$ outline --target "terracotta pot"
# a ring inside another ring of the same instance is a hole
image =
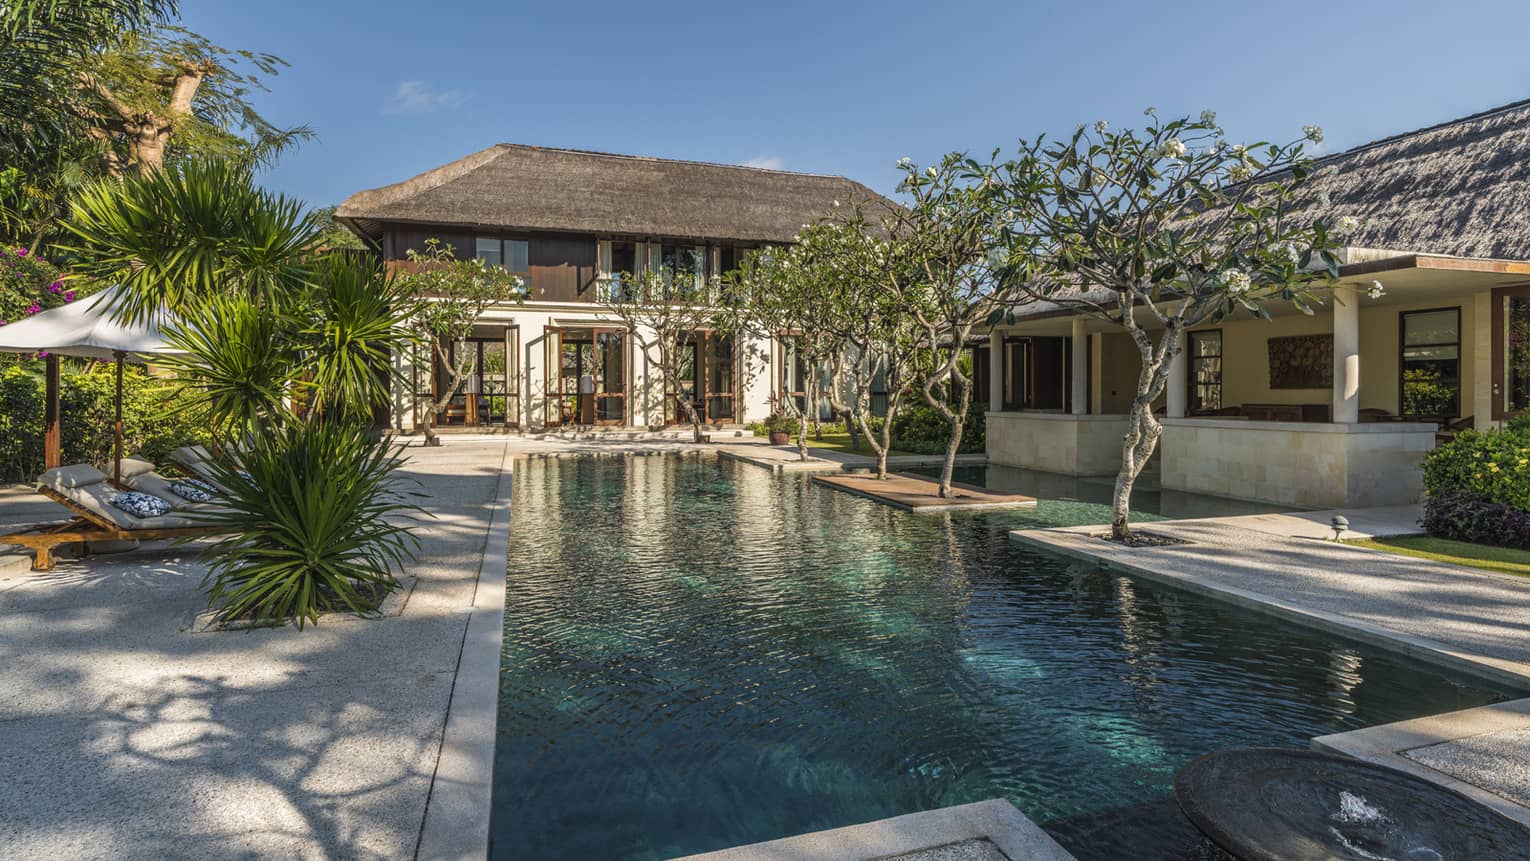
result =
[[[784,431],[776,430],[771,430],[769,436],[770,444],[775,445],[784,445],[789,443],[791,439],[790,434]]]

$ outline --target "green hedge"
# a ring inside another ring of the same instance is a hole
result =
[[[1530,414],[1508,423],[1504,429],[1484,432],[1469,430],[1460,432],[1452,441],[1440,446],[1426,456],[1424,463],[1424,486],[1431,497],[1464,495],[1530,512]]]
[[[207,424],[197,401],[173,391],[166,380],[148,375],[139,367],[125,368],[123,408],[124,454],[140,456],[164,466],[170,452],[179,446],[209,442]],[[33,362],[0,370],[0,481],[30,483],[43,470],[43,422],[45,397],[41,363]],[[62,375],[60,393],[62,420],[62,458],[65,463],[89,462],[103,468],[112,461],[115,380],[111,363],[95,363],[84,369]]]
[[[911,452],[929,454],[944,454],[950,430],[947,420],[938,410],[923,403],[905,405],[894,418],[892,436],[894,448]],[[971,405],[958,451],[965,453],[985,451],[987,404],[979,402]]]

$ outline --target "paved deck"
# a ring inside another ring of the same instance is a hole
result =
[[[846,827],[685,857],[676,861],[884,861],[1073,861],[1073,856],[1005,799],[985,801],[917,813]]]
[[[891,474],[885,479],[879,479],[873,474],[815,474],[812,481],[905,510],[921,513],[929,513],[960,510],[978,510],[1036,508],[1037,500],[1033,497],[999,492],[980,487],[952,482],[952,497],[938,496],[939,483],[934,479],[903,474]]]
[[[0,853],[7,857],[135,859],[256,857],[393,859],[414,857],[439,764],[443,780],[458,778],[440,757],[445,726],[507,452],[506,439],[452,437],[439,449],[412,449],[407,472],[420,481],[435,519],[419,524],[420,558],[409,570],[419,579],[401,615],[374,621],[328,616],[318,627],[208,633],[182,631],[205,606],[194,548],[148,548],[129,554],[60,562],[52,573],[32,573],[20,553],[0,554],[0,770]],[[8,525],[49,513],[14,490],[0,499],[0,521]],[[503,579],[503,564],[490,560],[484,568]]]
[[[1148,578],[1205,593],[1529,690],[1530,684],[1530,579],[1373,551],[1304,536],[1337,512],[1306,512],[1299,515],[1260,515],[1261,530],[1240,525],[1241,517],[1155,522],[1140,529],[1192,541],[1186,545],[1132,548],[1101,539],[1102,526],[1020,531],[1014,537],[1068,554],[1107,563]],[[1353,511],[1344,513],[1353,523],[1365,516]]]
[[[1524,825],[1530,826],[1530,698],[1314,738],[1313,749],[1342,753],[1414,774],[1462,793]]]

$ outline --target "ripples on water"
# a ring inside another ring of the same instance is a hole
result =
[[[1305,746],[1309,737],[1503,699],[1504,693],[1227,606],[1009,544],[1008,528],[1107,519],[1104,509],[1084,503],[1044,504],[1034,513],[911,515],[790,477],[701,457],[532,461],[516,474],[494,803],[494,856],[508,859],[660,859],[1000,796],[1008,798],[1083,858],[1182,858],[1189,838],[1168,794],[1173,769],[1203,752],[1248,745]]]

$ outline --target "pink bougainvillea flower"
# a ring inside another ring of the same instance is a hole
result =
[[[34,314],[39,313],[42,309],[40,305],[34,302],[26,309],[28,314]]]
[[[46,351],[39,351],[36,355],[37,358],[45,358],[50,354]]]
[[[49,289],[50,292],[57,293],[61,291],[63,287],[62,281],[55,281],[50,284]]]
[[[66,302],[73,302],[76,297],[76,292],[71,290],[64,293],[64,298]]]
[[[26,257],[28,253],[27,248],[18,248],[14,251],[18,257]]]

